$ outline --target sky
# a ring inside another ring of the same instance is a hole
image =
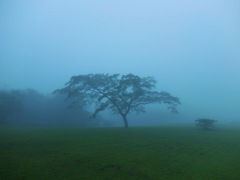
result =
[[[239,101],[240,97],[239,69],[240,65],[240,0],[232,0],[129,0],[114,1],[110,0],[90,0],[86,1],[80,0],[9,0],[0,0],[0,89],[19,89],[32,88],[44,93],[50,93],[55,89],[63,87],[71,76],[92,73],[117,73],[124,74],[131,73],[141,76],[153,76],[158,82],[158,89],[167,91],[180,98],[182,105],[179,109],[180,113],[175,119],[191,119],[203,117],[207,117],[230,122],[240,121]]]

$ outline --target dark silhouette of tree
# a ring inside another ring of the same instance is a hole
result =
[[[32,89],[18,90],[20,89],[16,89],[12,90],[0,90],[0,123],[3,124],[23,124],[29,121],[39,120],[43,115],[43,112],[41,111],[45,106],[45,98],[43,95]]]
[[[93,115],[94,118],[100,111],[107,109],[111,110],[115,114],[119,114],[123,119],[125,128],[128,128],[128,124],[127,115],[131,112],[135,112],[139,113],[144,112],[144,106],[148,104],[157,103],[161,104],[162,103],[167,104],[170,111],[174,113],[178,113],[176,107],[180,102],[178,98],[172,96],[167,92],[164,91],[160,92],[154,90],[156,87],[156,80],[152,77],[146,77],[142,78],[138,76],[131,74],[123,75],[115,74],[111,75],[107,74],[90,74],[84,75],[72,76],[69,82],[67,82],[64,88],[55,90],[54,93],[66,93],[68,98],[72,98],[75,104],[79,101],[85,105],[89,105],[93,103],[97,106]]]
[[[214,123],[218,121],[210,119],[204,118],[201,119],[199,119],[195,120],[196,124],[196,126],[200,128],[200,129],[207,130],[212,130],[214,127]]]
[[[26,89],[22,90],[18,89],[10,90],[0,90],[0,125],[15,125],[46,126],[50,125],[57,126],[73,126],[90,127],[107,126],[111,126],[111,122],[99,117],[97,119],[93,119],[89,120],[91,113],[81,108],[68,108],[69,102],[65,100],[65,96],[61,94],[56,95],[52,96],[46,96],[39,92],[33,89]]]
[[[13,116],[20,113],[22,105],[21,102],[18,97],[18,92],[17,90],[7,91],[0,90],[0,124],[6,124],[13,119]]]

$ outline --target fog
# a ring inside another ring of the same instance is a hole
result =
[[[239,102],[240,98],[239,68],[240,64],[240,2],[236,0],[177,0],[163,1],[125,0],[119,1],[101,0],[82,1],[72,0],[65,1],[49,0],[34,0],[11,1],[1,0],[0,6],[0,89],[4,90],[32,88],[47,96],[51,94],[55,89],[62,88],[72,75],[95,73],[124,74],[132,73],[142,77],[153,76],[158,82],[157,87],[159,91],[164,90],[169,92],[173,95],[180,98],[182,105],[178,107],[179,114],[175,115],[169,113],[164,105],[157,106],[153,105],[148,106],[145,114],[136,115],[132,114],[129,118],[129,125],[148,125],[192,123],[195,119],[204,117],[215,119],[220,123],[239,124],[240,120]],[[108,112],[103,112],[100,116],[115,123],[115,125],[122,125],[121,117],[113,116]]]

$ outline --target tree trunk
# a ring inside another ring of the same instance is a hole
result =
[[[124,127],[127,128],[128,128],[128,121],[126,117],[126,115],[122,115],[122,116],[124,123]]]

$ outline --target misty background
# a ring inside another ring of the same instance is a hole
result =
[[[153,76],[158,82],[158,90],[164,90],[180,98],[182,104],[178,109],[180,113],[176,115],[170,114],[164,105],[160,106],[148,106],[146,113],[138,116],[132,115],[129,119],[129,125],[152,125],[164,123],[192,123],[195,119],[205,117],[215,119],[222,123],[240,123],[240,117],[239,105],[240,95],[239,71],[240,63],[240,0],[172,0],[168,1],[146,0],[126,0],[116,1],[104,0],[100,1],[94,0],[86,1],[70,0],[66,1],[50,0],[28,0],[16,1],[0,0],[0,89],[4,90],[19,89],[23,90],[30,88],[49,96],[56,88],[62,88],[71,76],[92,73],[116,73],[123,74],[132,73],[142,77]],[[116,123],[123,124],[119,116],[112,116],[107,112],[103,112],[101,116]]]

